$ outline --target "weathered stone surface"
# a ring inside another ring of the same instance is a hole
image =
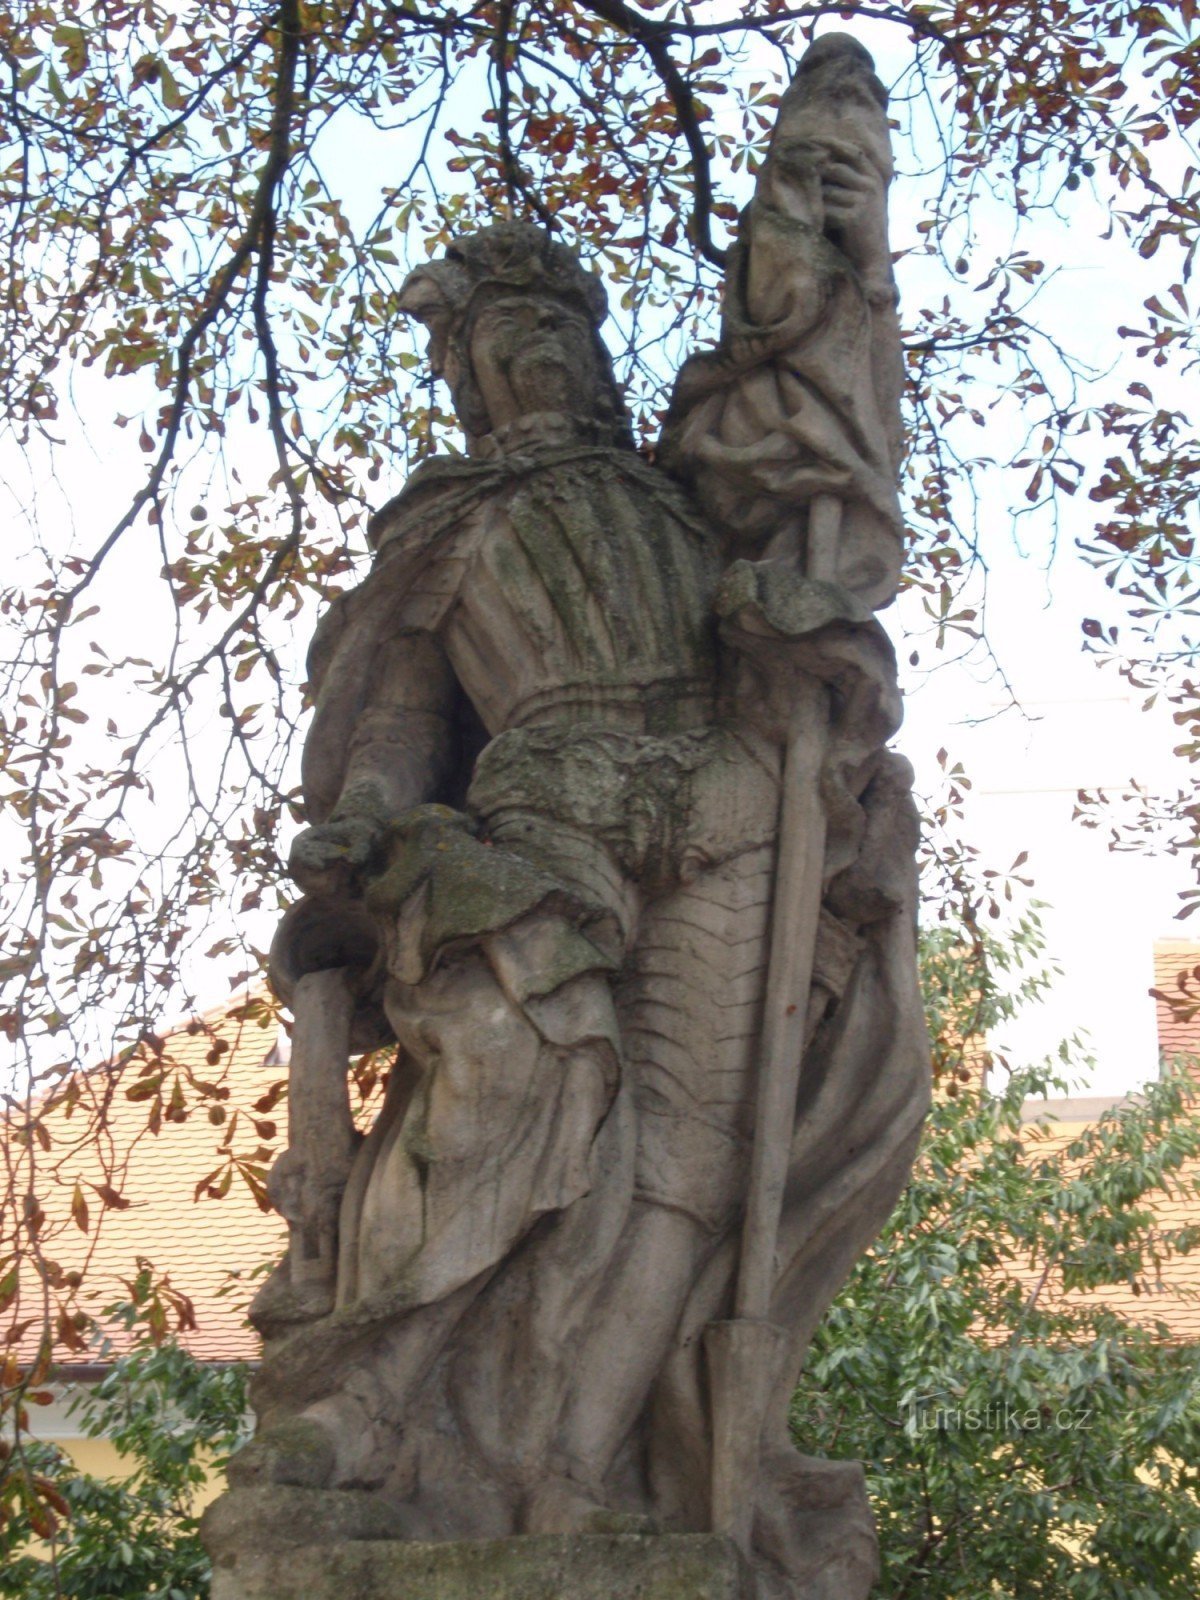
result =
[[[270,1552],[247,1550],[239,1554],[236,1565],[215,1569],[212,1600],[746,1600],[745,1573],[736,1549],[728,1539],[713,1535],[640,1536],[636,1535],[578,1536],[529,1536],[503,1540],[437,1544],[368,1541]]]
[[[280,1484],[250,1485],[242,1483],[209,1504],[202,1517],[203,1538],[216,1568],[231,1568],[245,1550],[256,1555],[278,1554],[301,1546],[334,1545],[350,1540],[395,1540],[403,1536],[403,1509],[380,1497],[355,1490],[319,1490]]]
[[[533,1534],[517,1539],[481,1539],[453,1544],[404,1544],[374,1540],[279,1552],[244,1552],[235,1567],[213,1573],[213,1600],[425,1600],[745,1600],[744,1576],[734,1543],[715,1534]]]
[[[290,868],[305,897],[285,917],[271,955],[275,985],[296,1013],[287,1149],[269,1186],[291,1229],[288,1257],[254,1304],[267,1343],[253,1396],[262,1425],[205,1525],[222,1600],[325,1594],[669,1599],[734,1593],[728,1534],[747,1559],[756,1600],[863,1600],[874,1577],[874,1534],[858,1465],[798,1455],[786,1433],[787,1402],[814,1326],[903,1186],[928,1098],[928,1065],[915,968],[915,822],[908,767],[886,747],[900,720],[894,653],[874,613],[894,598],[899,572],[900,347],[886,223],[890,171],[885,94],[859,45],[829,34],[801,62],[730,257],[720,344],[684,363],[655,464],[637,451],[600,331],[606,293],[564,245],[524,222],[482,228],[408,276],[398,303],[427,327],[432,370],[449,385],[468,455],[427,459],[371,524],[377,558],[367,578],[328,606],[309,659],[316,707],[302,766],[308,827],[294,843]],[[352,1049],[396,1045],[383,1105],[364,1139],[352,1122],[345,1074]],[[667,1538],[600,1534],[634,1525],[689,1531]]]

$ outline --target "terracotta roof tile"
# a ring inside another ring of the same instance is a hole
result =
[[[231,1020],[224,1006],[193,1023],[175,1028],[164,1038],[163,1058],[228,1093],[219,1103],[226,1119],[219,1127],[210,1118],[208,1103],[191,1103],[184,1121],[164,1121],[156,1134],[147,1129],[148,1103],[127,1096],[137,1079],[136,1064],[117,1072],[105,1064],[85,1075],[94,1103],[107,1098],[104,1162],[92,1144],[71,1135],[83,1117],[50,1112],[57,1179],[50,1197],[41,1197],[49,1217],[47,1252],[66,1270],[85,1269],[82,1305],[94,1316],[116,1300],[130,1298],[123,1282],[135,1276],[137,1258],[145,1257],[194,1303],[197,1328],[182,1335],[181,1342],[201,1359],[219,1361],[257,1358],[260,1340],[245,1321],[245,1309],[258,1279],[249,1277],[279,1257],[285,1240],[281,1219],[260,1209],[246,1185],[236,1175],[225,1198],[196,1197],[197,1186],[224,1163],[219,1148],[236,1110],[246,1120],[253,1103],[287,1072],[278,1059],[278,1024]],[[67,1214],[78,1179],[94,1225],[87,1235],[70,1225],[54,1231]],[[263,1138],[245,1121],[237,1130],[239,1148],[279,1144],[286,1101],[270,1120],[278,1124],[273,1140]],[[105,1181],[104,1164],[113,1174],[113,1184],[129,1203],[126,1209],[105,1208],[91,1186]],[[96,1359],[91,1352],[70,1354],[59,1346],[55,1357],[64,1364]],[[33,1354],[41,1327],[29,1331],[27,1358]],[[227,1045],[216,1062],[209,1059],[218,1040]],[[117,1349],[128,1341],[118,1335],[112,1340]]]
[[[1172,1342],[1200,1343],[1200,1251],[1164,1260],[1155,1281],[1140,1285],[1136,1294],[1131,1285],[1109,1285],[1094,1291],[1072,1291],[1069,1298],[1074,1305],[1110,1308],[1130,1321],[1151,1329],[1163,1323]],[[1058,1121],[1027,1130],[1026,1137],[1036,1141],[1038,1154],[1049,1156],[1061,1151],[1098,1119],[1090,1116],[1078,1120]],[[1163,1195],[1147,1203],[1163,1233],[1200,1222],[1200,1209],[1192,1198]],[[1175,1178],[1180,1187],[1200,1181],[1200,1162],[1184,1162]],[[1040,1275],[1040,1269],[1015,1275],[1028,1278],[1031,1290]]]
[[[1189,939],[1157,940],[1154,947],[1154,986],[1151,992],[1155,1000],[1160,1052],[1168,1061],[1180,1056],[1200,1057],[1200,944]]]

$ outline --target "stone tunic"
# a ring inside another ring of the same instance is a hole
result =
[[[415,802],[452,800],[456,775],[437,763],[458,705],[466,700],[488,740],[474,765],[466,809],[505,845],[558,873],[573,872],[583,900],[601,901],[624,929],[630,918],[626,878],[661,891],[686,871],[770,839],[774,821],[750,823],[728,769],[732,760],[757,766],[756,793],[772,788],[777,759],[747,734],[740,740],[717,714],[714,595],[720,554],[676,486],[629,451],[543,441],[534,448],[496,448],[481,465],[429,463],[375,520],[379,555],[369,580],[335,605],[319,632],[310,662],[318,709],[304,759],[309,819],[328,819],[371,743],[380,766],[389,743],[415,747],[429,779]],[[398,642],[407,648],[407,679],[379,709],[373,667]],[[548,821],[592,844],[570,869],[553,843]],[[529,813],[541,820],[532,832],[518,824]]]

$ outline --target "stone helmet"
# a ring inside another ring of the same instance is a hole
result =
[[[624,403],[613,374],[611,359],[598,331],[607,313],[607,294],[599,278],[581,265],[576,253],[534,224],[508,220],[460,237],[449,243],[442,258],[412,270],[400,287],[398,309],[423,323],[429,333],[429,355],[434,376],[443,376],[451,349],[460,357],[455,366],[465,375],[456,387],[454,398],[459,420],[469,439],[486,434],[490,425],[470,372],[469,347],[473,319],[480,306],[503,294],[524,293],[553,298],[587,320],[598,374],[593,419],[604,442],[630,443]]]

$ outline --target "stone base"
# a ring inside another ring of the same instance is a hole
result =
[[[745,1600],[742,1566],[731,1542],[714,1534],[537,1536],[443,1544],[373,1541],[296,1548],[285,1552],[246,1552],[232,1566],[214,1571],[211,1600]]]
[[[244,1517],[256,1495],[233,1492],[206,1513],[204,1534],[214,1561],[212,1600],[747,1600],[746,1570],[732,1541],[713,1534],[646,1534],[630,1533],[536,1536],[442,1543],[371,1537],[366,1526],[335,1542],[303,1543],[305,1535],[319,1541],[333,1531],[319,1514],[304,1532],[293,1526],[289,1537],[279,1538],[279,1524],[269,1518],[258,1539]],[[240,1500],[235,1519],[230,1517],[231,1503]],[[240,1525],[231,1539],[233,1519]]]

